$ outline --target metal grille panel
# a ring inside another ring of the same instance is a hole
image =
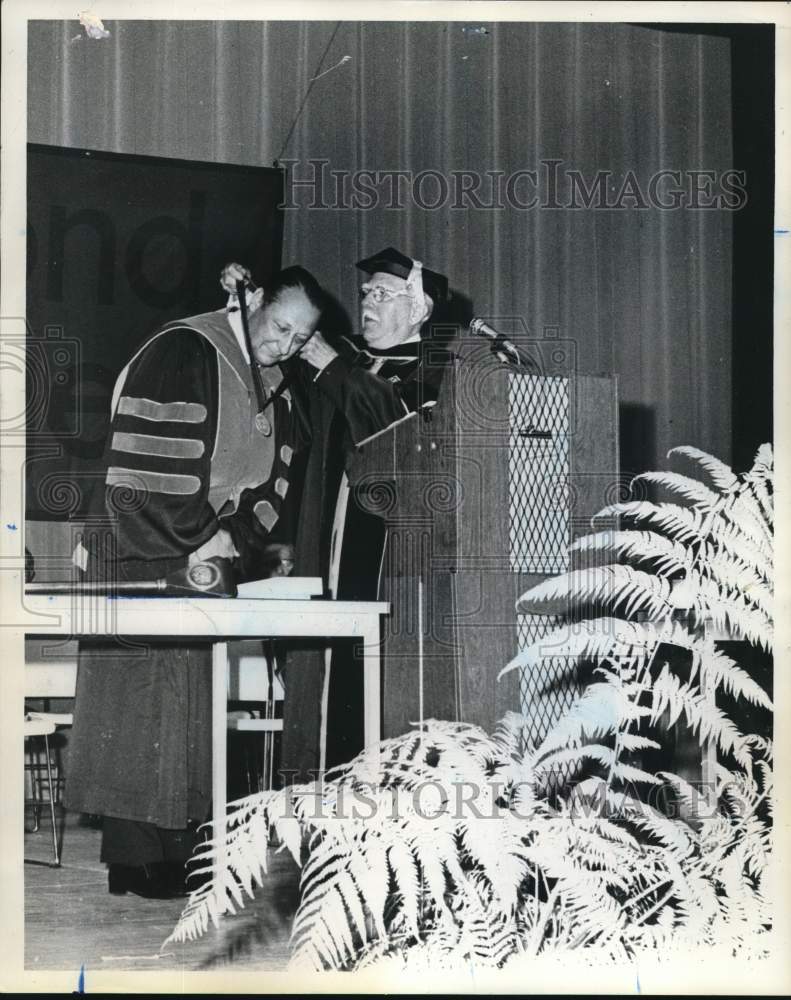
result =
[[[510,558],[511,569],[515,572],[553,574],[565,571],[568,564],[569,520],[568,478],[569,470],[569,379],[509,373],[509,407],[511,428],[509,438]]]
[[[519,674],[519,690],[521,711],[526,720],[526,739],[534,748],[542,741],[564,713],[570,707],[581,690],[576,664],[564,655],[543,659],[540,669],[520,669]],[[561,622],[560,618],[552,616],[517,614],[517,621],[519,648],[523,649],[536,642]],[[548,779],[550,788],[555,788],[572,774],[571,769],[566,765]]]
[[[510,557],[512,571],[519,573],[549,575],[565,572],[569,567],[570,507],[568,487],[570,466],[569,445],[569,382],[567,378],[536,376],[512,373],[509,379],[509,409],[511,420],[509,447]],[[542,661],[540,669],[521,669],[519,679],[520,709],[526,720],[526,740],[535,747],[541,742],[573,702],[580,689],[576,669],[564,656],[550,657]],[[538,641],[561,621],[558,617],[520,614],[517,618],[519,649]],[[570,775],[567,768],[547,777],[549,789],[554,789]]]

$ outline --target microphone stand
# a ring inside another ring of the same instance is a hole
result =
[[[249,327],[246,299],[246,284],[242,281],[237,281],[236,285],[241,319],[245,342],[249,358],[249,363],[255,390],[259,413],[263,413],[267,403],[266,395],[259,369],[254,357]]]
[[[542,374],[540,366],[534,359],[530,357],[511,341],[504,336],[494,331],[494,337],[483,331],[485,325],[481,319],[473,319],[469,326],[470,332],[474,335],[483,337],[489,341],[491,352],[504,364],[521,369],[531,374],[538,375]]]

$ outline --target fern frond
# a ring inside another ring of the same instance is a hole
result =
[[[761,476],[766,479],[771,480],[773,469],[773,448],[770,442],[760,445],[756,453],[752,468],[748,474],[752,476]]]
[[[496,968],[502,965],[516,949],[515,924],[496,906],[492,906],[491,897],[484,885],[472,882],[462,901],[462,905],[457,914],[459,930],[458,950],[464,955],[466,962],[486,968]],[[432,934],[428,939],[430,943],[434,943]]]
[[[606,816],[596,815],[587,815],[579,816],[570,810],[562,813],[560,819],[553,821],[550,828],[554,836],[559,836],[558,829],[560,823],[565,824],[560,838],[567,840],[568,845],[575,845],[580,848],[580,862],[593,869],[606,868],[623,873],[634,859],[634,851],[641,851],[641,846],[637,840],[622,824],[611,821]]]
[[[728,493],[738,485],[738,479],[729,466],[715,457],[701,450],[691,446],[676,446],[668,451],[668,457],[674,454],[682,454],[698,462],[710,476],[713,484],[720,493]]]
[[[634,477],[633,483],[639,480],[655,484],[660,486],[683,497],[694,504],[709,510],[717,504],[719,496],[698,480],[673,472],[643,472]]]
[[[661,744],[651,738],[636,734],[627,732],[622,732],[619,737],[622,750],[629,752],[634,752],[646,749],[659,749]]]
[[[686,857],[693,850],[693,842],[692,831],[684,822],[667,817],[657,810],[645,805],[642,809],[631,817],[631,823],[637,829],[649,835],[665,849],[678,858]]]
[[[516,908],[518,889],[526,873],[527,863],[524,853],[523,839],[525,834],[524,824],[509,812],[496,820],[474,819],[464,822],[460,826],[462,848],[470,860],[479,867],[497,899],[504,913],[510,916]]]
[[[656,785],[661,785],[662,781],[653,774],[637,767],[618,761],[613,765],[612,774],[613,777],[627,784],[644,783]]]
[[[565,602],[565,611],[587,604],[601,603],[613,609],[623,605],[625,614],[643,611],[656,618],[668,612],[671,589],[667,581],[628,566],[616,565],[577,570],[555,577],[549,578],[523,594],[517,602],[517,610],[524,613],[539,613],[549,605],[557,608],[558,602]]]
[[[283,816],[281,817],[275,817],[273,824],[275,832],[285,848],[287,848],[298,866],[301,862],[302,832],[299,822],[294,816]]]
[[[594,760],[606,767],[612,766],[615,758],[613,749],[601,744],[585,743],[578,747],[566,747],[562,749],[552,751],[541,757],[535,753],[533,757],[533,767],[539,775],[556,772],[561,776],[569,766],[581,765],[584,760]]]
[[[584,867],[576,854],[559,851],[540,844],[535,844],[530,848],[531,860],[549,874],[556,884],[547,902],[540,908],[538,919],[534,928],[534,935],[540,943],[548,921],[554,917],[564,931],[590,939],[612,932],[613,928],[622,928],[624,916],[621,908],[610,891],[611,887],[623,890],[625,886],[624,876],[611,870],[591,871]],[[557,908],[562,904],[562,922],[558,921]]]
[[[759,507],[771,532],[774,525],[774,511],[773,492],[772,469],[756,466],[743,476],[745,489],[753,494]]]
[[[267,853],[269,846],[269,829],[267,818],[270,809],[277,804],[283,793],[279,792],[263,792],[229,804],[230,811],[224,828],[202,843],[196,851],[191,862],[191,875],[204,874],[212,871],[220,844],[225,854],[232,859],[232,865],[220,872],[221,903],[218,899],[217,885],[214,877],[207,879],[205,883],[191,892],[177,924],[165,943],[193,939],[206,931],[210,921],[217,927],[221,916],[244,906],[244,896],[253,897],[253,884],[262,885],[262,875],[267,871]]]
[[[739,600],[747,604],[754,604],[770,621],[773,616],[773,594],[771,588],[763,577],[751,567],[726,552],[716,549],[711,545],[701,546],[700,553],[689,567],[689,577],[694,587],[699,579],[711,580],[726,593],[735,593]]]
[[[703,636],[691,631],[683,622],[667,620],[656,622],[635,622],[613,617],[604,617],[567,623],[545,634],[541,639],[522,650],[501,671],[498,678],[515,669],[539,670],[546,657],[551,659],[568,658],[569,662],[581,659],[594,659],[603,664],[609,661],[618,667],[609,673],[613,682],[629,668],[635,668],[644,663],[661,644],[676,645],[693,654],[695,670],[704,651],[710,648]],[[721,663],[722,670],[726,670],[726,663]]]
[[[656,561],[658,570],[667,576],[685,568],[688,562],[687,551],[682,545],[656,532],[631,530],[623,531],[598,532],[580,537],[569,546],[569,550],[576,552],[607,551],[622,558],[638,561]]]
[[[508,710],[497,723],[494,731],[493,738],[501,755],[507,758],[518,759],[522,755],[526,740],[526,728],[530,721],[523,714]]]
[[[695,620],[701,624],[712,624],[715,630],[727,631],[737,637],[742,637],[754,645],[771,651],[773,644],[773,622],[759,607],[750,604],[737,590],[725,591],[714,582],[703,578],[698,578],[674,590],[673,599],[677,608],[690,612]]]
[[[418,862],[424,887],[424,893],[429,904],[441,915],[446,914],[447,906],[445,898],[448,887],[448,869],[458,873],[457,858],[457,847],[452,828],[446,823],[428,825],[416,835],[405,830],[404,835]]]
[[[672,503],[652,503],[648,501],[626,501],[609,505],[596,514],[593,519],[606,518],[620,518],[624,517],[638,521],[645,521],[667,533],[671,538],[683,542],[694,540],[701,535],[705,514],[697,509],[688,509]]]
[[[742,766],[749,766],[749,749],[743,736],[735,725],[713,701],[712,697],[706,697],[694,686],[682,684],[665,665],[653,682],[651,690],[652,699],[651,718],[654,724],[666,710],[669,714],[668,725],[673,725],[683,712],[692,731],[698,732],[701,746],[711,739],[726,753],[731,753]]]
[[[653,626],[610,617],[602,617],[566,623],[550,631],[518,653],[498,674],[498,679],[514,669],[535,669],[547,658],[557,659],[562,657],[574,661],[583,658],[618,658],[625,661],[632,655],[639,658],[652,651],[658,640],[658,630]]]
[[[742,698],[773,712],[773,704],[767,692],[742,668],[732,659],[715,646],[713,642],[708,642],[701,658],[700,665],[703,687],[707,690],[716,690],[720,688],[735,698]]]
[[[773,553],[757,546],[748,538],[738,525],[721,518],[717,520],[716,529],[712,534],[720,548],[725,550],[741,563],[752,568],[766,586],[771,587],[774,574],[773,567]]]
[[[733,545],[736,553],[725,552],[716,531],[717,545],[707,541],[693,549],[655,532],[630,530],[626,531],[601,532],[581,537],[569,547],[573,552],[608,551],[620,557],[634,561],[649,561],[655,564],[654,573],[670,577],[684,572],[693,587],[699,576],[711,579],[730,590],[736,589],[744,600],[757,605],[765,615],[772,617],[773,597],[767,581],[771,572],[764,555],[754,546],[745,547],[743,537]]]
[[[291,968],[305,968],[315,971],[322,971],[327,968],[344,968],[354,954],[355,946],[342,896],[334,881],[321,896],[300,905],[296,915],[291,939],[292,955],[289,964]]]
[[[625,792],[613,789],[604,779],[594,776],[579,783],[573,790],[572,799],[574,816],[593,817],[609,817],[636,829],[650,833],[659,843],[668,848],[677,856],[684,856],[690,852],[692,846],[691,831],[681,821],[668,818],[647,803]]]
[[[397,893],[400,899],[400,911],[409,933],[417,937],[419,933],[419,908],[420,888],[419,881],[420,873],[416,859],[410,847],[402,840],[395,840],[390,846],[388,852],[388,859],[395,883]]]
[[[759,549],[765,558],[771,559],[773,550],[772,528],[767,524],[758,502],[750,492],[742,491],[728,498],[730,502],[723,505],[722,510],[723,517],[729,521]]]
[[[622,688],[607,682],[590,684],[577,698],[544,739],[535,752],[535,759],[540,760],[548,756],[551,752],[566,749],[617,731],[625,721],[641,718],[649,714],[651,709],[642,709],[632,703]]]
[[[701,824],[711,812],[711,806],[703,792],[680,776],[672,772],[662,770],[657,772],[657,776],[663,779],[674,792],[683,817],[684,821],[691,824]]]

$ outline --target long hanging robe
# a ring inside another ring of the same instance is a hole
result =
[[[442,379],[453,356],[439,343],[422,339],[382,350],[371,349],[359,350],[347,340],[341,343],[341,353],[314,378],[325,402],[332,406],[326,449],[321,450],[324,498],[318,571],[327,579],[331,590],[339,599],[380,600],[388,582],[382,575],[387,533],[385,518],[374,510],[358,488],[349,489],[349,471],[354,463],[356,478],[366,478],[366,443],[382,434],[382,439],[404,420],[428,420],[440,394]],[[353,654],[353,641],[339,640],[333,643],[326,720],[326,766],[350,759],[363,746],[362,671]],[[314,661],[291,671],[285,704],[283,766],[304,778],[320,764],[322,669]],[[410,470],[404,468],[395,489],[409,489]],[[368,470],[372,481],[382,478],[378,467]],[[386,641],[382,658],[388,657]],[[311,546],[303,542],[303,551]]]
[[[185,566],[188,556],[222,528],[228,529],[240,554],[238,565],[242,579],[256,577],[265,543],[293,540],[310,433],[300,378],[287,371],[291,383],[259,420],[250,370],[223,310],[170,324],[146,342],[118,378],[102,478],[93,493],[93,542],[89,523],[81,552],[88,573],[120,580],[156,579]],[[119,640],[82,644],[64,805],[71,810],[140,821],[175,830],[206,818],[210,804],[211,775],[210,706],[210,649],[204,644],[186,642],[175,633],[172,640],[154,644]],[[278,367],[262,370],[271,392],[285,375]]]

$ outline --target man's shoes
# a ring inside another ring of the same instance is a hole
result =
[[[174,863],[156,862],[140,866],[129,866],[118,864],[110,864],[108,870],[108,887],[110,894],[119,895],[130,893],[149,899],[172,899],[186,896],[184,865]]]

